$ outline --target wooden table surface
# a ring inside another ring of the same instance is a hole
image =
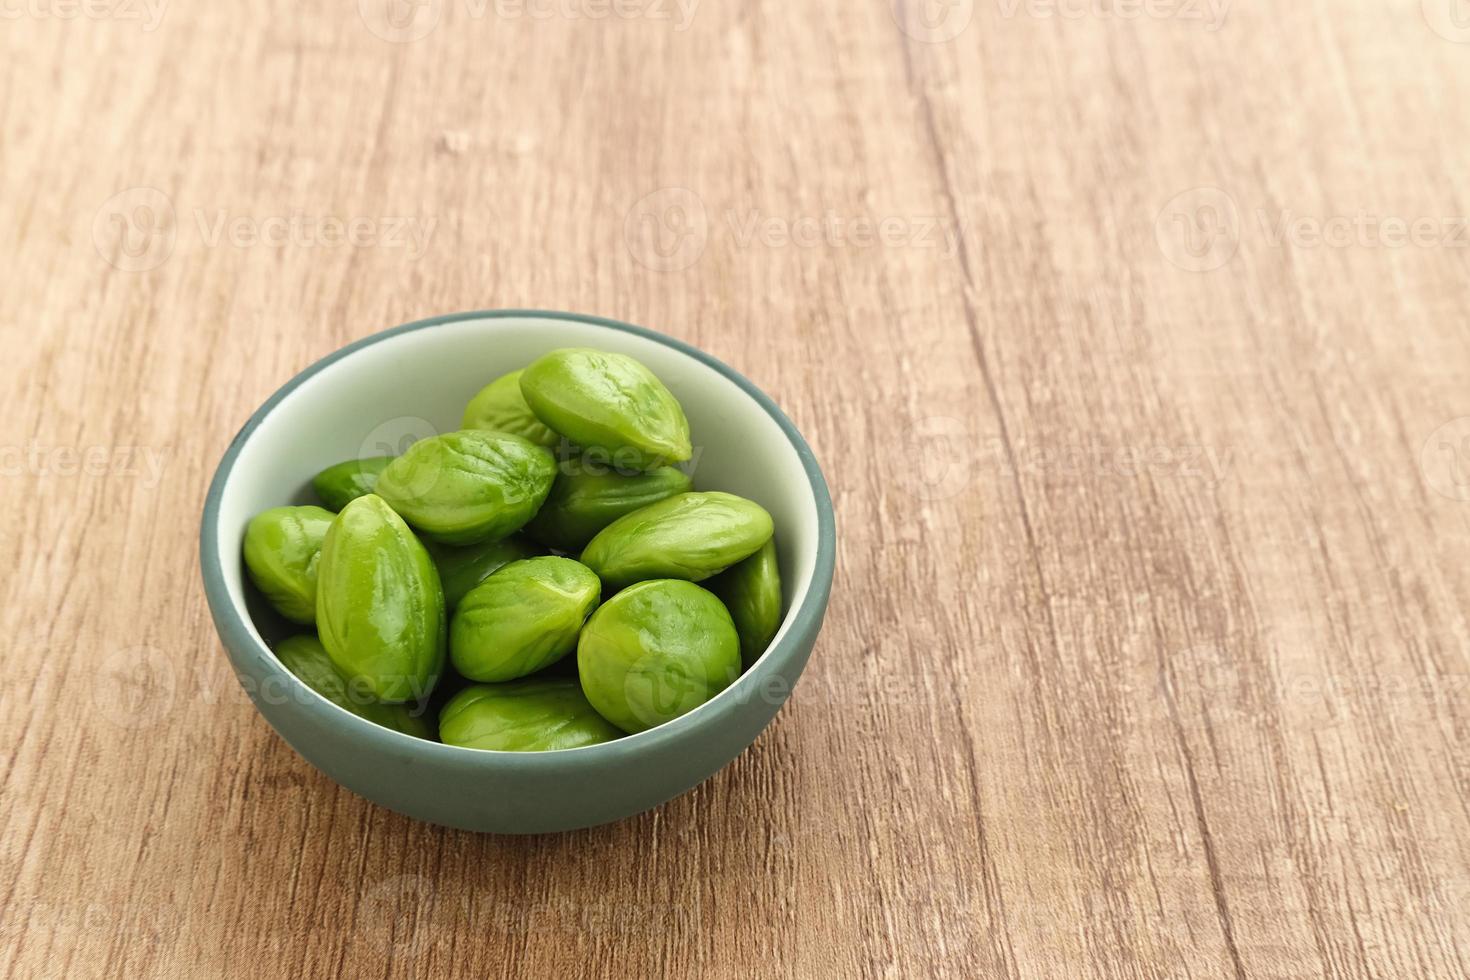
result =
[[[0,6],[0,455],[0,634],[5,640],[0,786],[0,974],[10,977],[808,977],[1459,978],[1470,973],[1470,348],[1468,344],[1470,13],[1462,0],[867,1],[455,0],[170,5],[161,0],[27,0]],[[646,324],[712,351],[773,394],[812,442],[833,488],[841,543],[827,625],[796,695],[752,749],[692,793],[618,825],[541,839],[480,836],[414,823],[343,791],[295,756],[240,694],[212,628],[199,581],[196,526],[212,468],[247,415],[294,372],[353,339],[424,315],[495,306],[577,310]]]

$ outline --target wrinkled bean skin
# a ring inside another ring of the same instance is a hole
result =
[[[243,548],[245,561],[250,578],[274,608],[286,618],[300,624],[310,625],[315,621],[318,566],[322,546],[334,516],[331,512],[315,506],[276,507],[257,515],[247,527]]]
[[[357,716],[386,728],[419,738],[433,740],[434,735],[429,719],[416,713],[410,705],[382,703],[371,697],[363,685],[349,682],[334,665],[325,649],[315,636],[297,635],[282,641],[274,650],[281,663],[307,686],[333,703]]]
[[[435,566],[429,554],[402,519],[378,495],[367,495],[349,503],[331,525],[325,540],[318,569],[317,622],[319,637],[337,669],[350,681],[361,683],[378,699],[389,703],[415,700],[428,696],[443,667],[446,643],[446,623],[443,593]]]
[[[783,607],[781,583],[774,538],[754,554],[706,582],[706,587],[721,599],[730,613],[740,639],[743,663],[748,668],[766,650],[781,625]]]
[[[728,493],[714,492],[681,493],[617,519],[597,534],[583,551],[580,559],[610,587],[617,588],[648,579],[669,578],[697,582],[713,576],[754,553],[773,536],[771,515],[756,503]]]
[[[453,618],[450,630],[450,653],[455,668],[468,679],[483,682],[502,682],[524,677],[558,661],[576,648],[577,637],[587,617],[600,602],[601,582],[588,568],[571,559],[547,556],[513,562],[501,568],[465,596]]]
[[[445,706],[440,716],[441,739],[447,744],[476,749],[506,751],[553,751],[599,744],[620,738],[624,733],[607,722],[592,709],[575,680],[563,678],[536,678],[503,684],[472,686],[459,693]]]
[[[617,519],[651,504],[691,489],[692,481],[686,473],[675,467],[661,467],[646,473],[626,475],[581,459],[563,461],[550,493],[537,515],[526,528],[526,533],[548,546],[567,552],[575,552],[586,546],[598,532]]]
[[[541,446],[554,447],[560,442],[560,436],[545,425],[535,416],[521,392],[520,379],[523,372],[518,370],[498,378],[479,392],[467,405],[461,424],[461,429],[511,432]]]
[[[713,594],[685,580],[654,580],[635,584],[612,597],[590,617],[578,642],[577,663],[582,690],[599,715],[627,733],[637,733],[675,719],[713,698],[737,679],[741,668],[740,642],[728,610]]]
[[[374,492],[379,475],[394,457],[384,456],[350,460],[332,466],[320,472],[312,481],[313,490],[329,509],[338,512],[354,499]]]
[[[645,470],[690,459],[692,453],[689,426],[681,406],[664,384],[640,362],[626,355],[581,348],[555,350],[537,360],[523,371],[520,381],[522,394],[539,420],[576,445],[605,451],[616,465]]]
[[[465,545],[504,538],[526,524],[536,513],[549,492],[556,473],[556,461],[550,451],[516,435],[503,432],[459,431],[420,440],[394,461],[380,475],[376,491],[403,519],[430,539],[444,544]]]
[[[514,535],[508,538],[461,547],[442,545],[431,545],[429,549],[439,573],[447,610],[452,612],[469,592],[497,570],[512,562],[536,556],[539,552],[530,542]]]

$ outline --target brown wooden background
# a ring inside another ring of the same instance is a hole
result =
[[[1470,333],[1467,329],[1470,7],[1462,0],[1150,0],[704,1],[470,0],[219,3],[17,0],[0,17],[0,566],[4,674],[0,782],[0,973],[10,977],[869,976],[1453,978],[1470,975]],[[212,467],[247,414],[292,373],[352,339],[422,315],[489,307],[552,307],[631,319],[700,345],[744,371],[786,407],[823,459],[839,512],[839,568],[828,624],[797,695],[751,751],[695,792],[622,825],[543,839],[495,839],[415,824],[341,791],[287,749],[239,694],[215,638],[197,578],[197,520]]]

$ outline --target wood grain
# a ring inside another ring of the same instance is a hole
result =
[[[1470,564],[1470,360],[1466,340],[1470,37],[1451,0],[1141,5],[1003,0],[724,3],[604,5],[430,2],[438,23],[383,19],[382,1],[87,7],[34,0],[5,7],[0,31],[0,335],[7,364],[0,392],[0,636],[6,637],[0,770],[0,972],[9,977],[464,976],[1447,978],[1470,976]],[[648,324],[703,347],[745,372],[784,405],[820,454],[835,496],[841,540],[831,614],[805,679],[772,728],[731,766],[685,797],[618,825],[555,837],[497,840],[413,823],[343,792],[286,748],[237,691],[197,583],[196,525],[211,469],[246,415],[293,372],[352,339],[421,316],[490,306],[575,309]]]

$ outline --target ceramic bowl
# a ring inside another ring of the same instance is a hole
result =
[[[773,401],[736,371],[697,349],[647,329],[580,315],[531,311],[463,313],[409,324],[365,338],[315,363],[290,380],[255,412],[223,455],[208,492],[201,528],[201,573],[212,617],[237,676],[261,714],[305,759],[346,788],[392,810],[433,823],[485,832],[538,833],[597,825],[647,810],[691,788],[727,764],[759,735],[788,696],[809,658],[827,607],[834,566],[835,523],[826,482],[807,443]],[[686,411],[695,440],[694,486],[737,493],[761,503],[774,517],[787,614],[770,648],[735,684],[691,713],[651,730],[605,744],[557,752],[519,753],[472,750],[416,739],[362,720],[307,689],[278,662],[269,645],[291,632],[248,587],[241,556],[242,535],[252,515],[276,505],[314,502],[308,482],[323,467],[348,458],[396,454],[416,439],[457,428],[465,404],[483,385],[554,348],[584,346],[627,353],[647,364],[678,397]]]

